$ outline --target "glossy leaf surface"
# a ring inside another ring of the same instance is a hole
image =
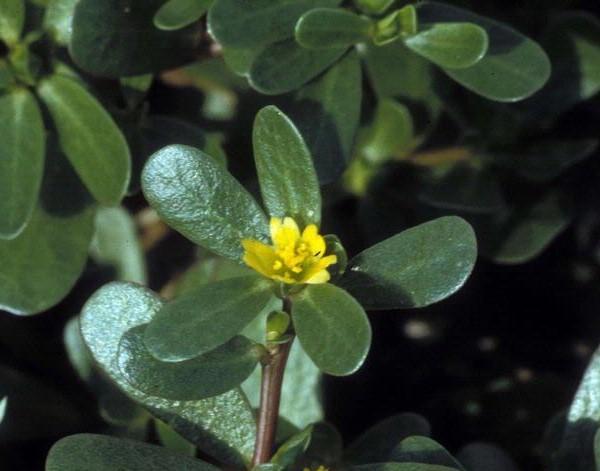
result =
[[[41,113],[34,96],[26,89],[16,89],[0,96],[0,168],[0,238],[10,239],[16,237],[25,227],[37,203],[43,174],[45,147],[45,131]]]
[[[243,253],[241,239],[266,240],[267,224],[266,217],[252,196],[220,165],[212,158],[198,149],[181,145],[171,145],[154,154],[147,163],[142,175],[142,188],[147,199],[169,225],[194,242],[218,254],[234,260],[240,260]]]
[[[339,376],[348,375],[357,370],[365,360],[371,344],[371,329],[369,321],[361,305],[345,291],[331,284],[309,285],[292,300],[292,315],[295,329],[299,340],[309,356],[318,367],[326,373]]]
[[[384,309],[422,307],[435,303],[451,295],[463,285],[472,271],[477,255],[477,246],[474,232],[470,225],[461,218],[451,216],[441,218],[425,223],[402,232],[367,249],[352,259],[340,283],[344,287],[359,300],[366,309]]]
[[[293,122],[275,106],[268,106],[259,111],[254,121],[253,136],[254,155],[263,201],[270,215],[276,217],[290,216],[305,225],[313,223],[319,225],[321,216],[321,198],[319,185],[310,153],[302,137]]]
[[[357,15],[347,10],[342,9],[316,8],[305,13],[298,21],[295,27],[295,39],[301,46],[311,49],[325,49],[339,47],[348,47],[352,45],[370,39],[372,23],[368,18]]]
[[[170,0],[163,4],[159,9],[154,17],[154,23],[159,29],[168,30],[174,30],[182,28],[191,24],[199,20],[212,4],[212,0]]]

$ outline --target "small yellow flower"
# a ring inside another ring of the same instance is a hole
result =
[[[329,468],[326,467],[322,465],[319,465],[317,469],[314,471],[329,471]],[[305,467],[303,471],[312,471],[311,468]]]
[[[267,245],[256,240],[246,239],[242,240],[242,245],[245,251],[243,259],[247,265],[266,277],[289,284],[296,284],[307,283],[312,284],[329,282],[330,275],[326,268],[338,261],[336,255],[325,256],[326,246],[325,240],[318,232],[317,225],[309,224],[301,233],[296,222],[290,217],[281,218],[273,217],[270,222],[270,231],[273,245]]]

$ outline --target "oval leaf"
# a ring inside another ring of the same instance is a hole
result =
[[[331,284],[309,285],[293,299],[292,312],[295,330],[302,345],[308,355],[319,368],[326,373],[338,376],[348,375],[356,371],[363,363],[369,350],[371,342],[371,329],[369,321],[361,305],[345,291]]]
[[[394,451],[391,459],[395,462],[399,462],[404,463],[413,462],[447,466],[454,468],[461,471],[465,471],[464,467],[442,446],[431,438],[422,436],[412,436],[404,439]]]
[[[253,343],[244,337],[238,336],[218,348],[191,360],[173,363],[156,360],[147,350],[143,342],[146,326],[138,326],[128,331],[122,338],[119,345],[118,364],[126,379],[134,387],[148,394],[166,399],[187,401],[207,398],[221,394],[234,388],[243,382],[253,371],[259,359],[260,352],[255,347]]]
[[[538,44],[507,25],[477,15],[465,10],[434,2],[425,1],[417,5],[419,20],[424,23],[451,22],[469,22],[477,24],[486,30],[489,38],[489,47],[486,56],[474,65],[464,69],[446,69],[445,72],[452,78],[470,90],[492,100],[510,102],[521,100],[533,94],[543,87],[550,77],[551,68],[549,58]]]
[[[218,471],[216,467],[204,462],[181,454],[166,448],[126,439],[90,434],[78,434],[61,439],[51,449],[47,458],[45,471],[79,471],[83,469],[90,471],[124,470],[131,471],[163,471],[167,469],[176,469],[180,471]]]
[[[145,74],[175,67],[193,61],[200,38],[199,31],[192,26],[176,31],[160,31],[153,23],[154,14],[164,4],[164,0],[81,0],[77,4],[73,19],[70,52],[73,59],[80,67],[92,74],[114,78]]]
[[[27,89],[17,89],[0,96],[0,167],[0,238],[14,238],[23,230],[31,215],[38,199],[43,173],[45,146],[45,130],[40,110],[36,101],[32,94]]]
[[[24,0],[2,0],[0,3],[0,39],[11,45],[17,42],[21,34],[25,21],[25,4]]]
[[[269,106],[260,110],[254,122],[253,135],[254,156],[263,200],[271,216],[280,217],[290,216],[306,225],[313,223],[319,225],[321,216],[321,198],[319,185],[310,153],[302,137],[295,126],[287,116],[274,106]]]
[[[317,8],[306,12],[298,21],[295,28],[295,39],[302,47],[313,49],[325,49],[339,47],[347,47],[357,43],[365,41],[370,38],[373,23],[367,18],[343,9]]]
[[[461,218],[452,216],[437,219],[409,229],[371,247],[352,259],[339,283],[357,298],[366,309],[386,309],[423,307],[439,301],[454,293],[463,285],[473,269],[477,254],[477,246],[474,232],[470,225]]]
[[[180,29],[193,23],[200,19],[203,14],[207,11],[213,0],[171,0],[162,5],[154,17],[154,23],[157,28],[164,30],[173,30]]]
[[[484,57],[488,49],[488,35],[482,27],[471,23],[437,23],[412,36],[405,39],[406,46],[413,51],[441,67],[453,69],[460,69],[472,66]]]
[[[156,315],[145,331],[145,342],[148,349],[153,356],[163,361],[181,361],[190,359],[207,352],[225,343],[237,334],[265,309],[273,305],[274,299],[272,284],[269,280],[252,275],[224,280],[204,285],[166,304]]]
[[[211,157],[198,149],[181,145],[173,145],[165,148],[151,156],[142,173],[142,188],[147,200],[167,223],[192,241],[222,256],[239,261],[243,254],[241,239],[267,240],[267,219],[254,199],[242,186],[239,182]]]
[[[195,401],[172,401],[147,394],[131,386],[117,365],[119,344],[123,335],[131,329],[149,323],[163,305],[162,301],[151,291],[137,285],[119,282],[106,285],[96,292],[85,305],[81,317],[81,330],[85,341],[95,360],[106,374],[131,398],[146,407],[151,413],[170,425],[175,430],[189,441],[197,444],[205,452],[224,462],[237,467],[249,462],[253,451],[255,432],[255,423],[253,413],[244,395],[237,389],[212,398]]]
[[[26,228],[13,240],[0,240],[0,308],[16,314],[34,314],[45,310],[57,303],[68,293],[84,269],[93,232],[94,209],[89,205],[90,199],[66,161],[59,161],[65,157],[51,152],[48,156],[39,201]]]
[[[252,64],[249,73],[249,80],[252,86],[261,93],[272,95],[282,94],[297,89],[321,73],[342,56],[347,48],[335,48],[319,50],[312,50],[301,47],[293,38],[269,45],[259,53]]]
[[[122,133],[110,116],[95,98],[74,80],[60,75],[52,75],[42,80],[38,86],[38,92],[50,111],[59,136],[61,147],[81,179],[98,202],[108,205],[115,205],[119,203],[126,191],[130,176],[131,160],[127,143]]]
[[[312,155],[319,180],[322,184],[334,182],[340,177],[350,160],[355,133],[360,119],[362,96],[362,77],[360,60],[356,51],[351,51],[322,76],[299,90],[290,109],[289,114],[300,131]]]

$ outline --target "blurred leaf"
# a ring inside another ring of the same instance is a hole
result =
[[[455,7],[435,2],[425,1],[417,5],[419,21],[423,23],[450,22],[472,22],[485,29],[489,37],[489,48],[485,57],[473,66],[463,69],[444,69],[448,75],[468,89],[491,100],[513,102],[529,97],[543,87],[549,78],[551,70],[550,62],[546,54],[538,44],[506,25]]]
[[[423,436],[412,436],[404,439],[394,451],[392,454],[393,461],[404,463],[410,462],[427,464],[448,466],[461,471],[466,471],[451,454],[442,446],[430,438]]]
[[[456,469],[432,464],[410,463],[397,463],[392,462],[388,463],[383,463],[367,464],[359,466],[354,466],[350,468],[353,471],[457,471]]]
[[[414,52],[419,54],[441,67],[452,69],[461,69],[473,66],[485,56],[488,50],[488,35],[482,27],[471,23],[436,23],[425,27],[415,35],[410,36],[405,39],[406,46]]]
[[[158,359],[165,361],[181,361],[190,359],[207,352],[223,344],[242,331],[245,326],[265,309],[270,310],[276,304],[271,281],[256,275],[244,276],[246,277],[228,279],[203,285],[166,304],[157,313],[145,331],[145,343],[151,354]]]
[[[267,240],[267,222],[264,213],[249,193],[220,165],[212,158],[198,149],[181,145],[173,145],[162,149],[150,158],[142,174],[142,187],[148,201],[168,224],[194,242],[218,254],[233,260],[240,260],[243,254],[242,239]]]
[[[496,262],[503,264],[515,264],[524,263],[531,260],[540,254],[569,224],[572,218],[569,211],[556,193],[548,193],[532,204],[521,204],[506,220],[483,230],[488,231],[482,237],[482,251]]]
[[[45,28],[50,34],[55,42],[62,46],[68,46],[71,39],[72,29],[72,24],[75,7],[79,0],[49,0],[48,4],[46,8],[43,22]]]
[[[463,285],[473,269],[477,255],[477,245],[474,232],[470,225],[460,217],[451,216],[440,218],[409,229],[371,247],[351,259],[348,268],[339,283],[356,297],[367,310],[423,307],[439,301],[453,294]]]
[[[168,425],[161,420],[155,419],[155,430],[161,444],[165,447],[188,456],[195,456],[196,451],[196,447],[176,432]]]
[[[330,284],[306,285],[306,288],[293,298],[292,307],[292,315],[295,329],[299,340],[308,355],[319,368],[326,373],[338,376],[348,375],[356,371],[363,363],[369,350],[371,342],[371,329],[369,321],[363,309],[358,302],[342,289]]]
[[[476,442],[478,443],[472,443],[466,446],[458,453],[457,458],[464,466],[467,471],[519,471],[513,460],[501,449],[496,446],[490,444]]]
[[[373,34],[373,43],[377,46],[382,46],[394,41],[401,37],[405,38],[416,34],[418,27],[418,22],[416,10],[414,6],[409,4],[395,11],[376,22]]]
[[[252,137],[253,141],[254,155],[263,201],[271,217],[280,217],[291,216],[303,225],[314,224],[319,225],[321,217],[321,198],[319,184],[310,153],[302,137],[292,121],[276,107],[271,105],[260,110],[255,117]]]
[[[367,14],[376,15],[383,13],[396,1],[394,0],[353,0],[357,7]]]
[[[342,1],[340,0],[215,0],[208,14],[208,27],[211,34],[218,42],[222,46],[227,49],[258,50],[272,43],[293,37],[295,24],[302,14],[311,9],[321,7],[334,7]]]
[[[393,99],[382,99],[377,102],[374,118],[370,126],[361,133],[357,144],[361,157],[371,164],[380,164],[394,157],[400,157],[413,148],[416,142],[414,134],[414,125],[412,117],[407,107]]]
[[[190,442],[196,444],[205,452],[230,465],[239,466],[249,462],[252,456],[256,426],[253,414],[244,395],[237,389],[215,397],[198,401],[172,401],[145,394],[130,385],[116,365],[119,343],[122,336],[132,328],[149,323],[163,305],[160,299],[151,291],[133,284],[120,282],[106,285],[96,292],[86,304],[83,310],[81,321],[82,334],[96,361],[108,376],[130,397],[143,405],[153,414],[165,422]]]
[[[41,113],[38,105],[33,95],[26,88],[19,88],[0,96],[0,145],[0,238],[14,238],[23,231],[37,203],[43,172],[45,148],[45,131]]]
[[[112,78],[150,73],[172,68],[192,61],[195,56],[195,51],[200,39],[200,35],[193,25],[187,28],[175,31],[162,31],[153,26],[154,13],[164,4],[164,0],[104,0],[100,2],[96,0],[79,0],[76,7],[73,22],[70,50],[73,60],[83,69],[92,74]]]
[[[6,396],[0,400],[0,424],[2,423],[6,414],[6,410],[8,401],[8,397]]]
[[[83,469],[87,471],[103,471],[120,469],[130,471],[163,471],[167,469],[176,469],[180,471],[215,471],[219,469],[205,462],[177,453],[166,448],[130,440],[100,435],[86,434],[78,434],[61,439],[50,450],[46,463],[46,471],[79,471]]]
[[[39,201],[25,230],[17,237],[11,240],[0,240],[0,281],[0,308],[19,315],[35,314],[43,311],[56,304],[66,296],[81,274],[85,266],[89,246],[93,233],[94,208],[89,205],[89,197],[66,161],[60,161],[65,156],[53,154],[53,149],[49,149]]]
[[[272,456],[271,461],[285,469],[292,466],[296,461],[305,451],[310,443],[313,429],[313,427],[309,426],[297,434],[294,435],[281,445]]]
[[[13,446],[17,443],[39,440],[55,439],[69,433],[73,433],[85,426],[85,417],[68,396],[52,385],[41,381],[39,378],[0,364],[0,398],[3,398],[3,417],[0,428],[0,443],[4,446]]]
[[[213,0],[169,0],[160,7],[154,17],[154,23],[159,29],[166,30],[176,30],[187,26],[199,20],[213,3]]]
[[[80,326],[79,317],[73,317],[66,323],[63,333],[63,341],[68,358],[71,365],[76,371],[80,379],[87,382],[92,378],[94,369],[92,357],[83,340],[80,330]]]
[[[401,441],[410,436],[417,435],[426,436],[430,434],[430,425],[424,418],[416,414],[410,413],[402,413],[388,418],[378,423],[370,428],[357,439],[349,445],[345,452],[344,460],[350,463],[357,464],[366,464],[372,462],[382,462],[391,460],[395,450],[401,442]]]
[[[319,181],[324,184],[336,181],[345,169],[350,159],[354,137],[360,117],[362,97],[362,77],[360,61],[356,52],[351,51],[321,77],[303,87],[296,94],[289,114],[300,131],[312,154]]]
[[[519,148],[504,157],[508,164],[521,176],[535,182],[549,182],[560,176],[566,170],[584,160],[594,153],[598,148],[599,141],[595,139],[550,139],[535,141],[532,145]]]
[[[113,265],[117,268],[117,276],[119,280],[135,282],[143,285],[147,284],[147,279],[145,258],[137,237],[135,224],[127,211],[122,208],[100,208],[96,215],[96,230],[91,249],[91,255],[97,262]]]
[[[340,433],[331,425],[324,422],[312,424],[312,432],[310,442],[306,450],[300,459],[303,464],[307,467],[315,462],[327,467],[336,465],[342,460],[343,442]]]
[[[347,48],[335,48],[319,50],[314,50],[303,48],[293,39],[288,39],[269,45],[258,54],[252,64],[249,73],[250,84],[259,92],[269,95],[276,95],[296,90],[324,71],[344,54]]]
[[[0,38],[10,45],[11,45],[17,42],[21,34],[25,21],[25,0],[3,0],[0,3]]]
[[[134,76],[121,78],[119,81],[121,85],[122,93],[130,109],[136,109],[145,99],[149,90],[153,83],[155,77],[151,74],[145,74]]]
[[[60,75],[52,75],[39,82],[38,92],[51,114],[59,136],[61,147],[80,177],[94,197],[101,203],[107,205],[115,205],[119,203],[126,191],[130,176],[131,159],[125,138],[111,117],[96,99],[74,80]]]
[[[147,326],[138,326],[125,333],[119,344],[118,365],[126,380],[135,388],[145,393],[166,399],[188,401],[212,397],[230,390],[241,384],[253,371],[259,359],[260,352],[250,340],[238,335],[217,348],[190,360],[175,362],[165,362],[155,359],[147,350],[144,344],[144,331]]]
[[[370,38],[373,22],[366,17],[355,14],[348,10],[329,8],[315,8],[302,15],[295,26],[295,39],[301,46],[311,49],[326,49],[340,47],[347,47],[360,42],[366,41]]]
[[[470,165],[458,164],[430,186],[423,189],[419,195],[419,199],[429,205],[449,211],[458,212],[465,212],[476,215],[497,213],[506,209],[506,204],[496,174],[489,170],[477,168]]]

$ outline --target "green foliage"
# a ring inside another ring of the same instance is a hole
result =
[[[9,44],[15,43],[20,37],[25,21],[25,5],[24,0],[4,0],[0,6],[0,38]]]
[[[188,458],[182,455],[154,445],[100,435],[86,434],[80,434],[64,438],[53,446],[49,453],[46,465],[46,471],[76,471],[84,468],[91,471],[104,471],[108,469],[125,469],[133,471],[157,471],[176,467],[184,471],[215,471],[219,469],[212,465],[192,458]]]
[[[363,363],[370,347],[371,339],[371,327],[364,311],[359,303],[343,290],[335,286],[327,284],[311,285],[294,298],[292,312],[296,332],[303,347],[316,365],[323,371],[330,374],[339,376],[351,374],[357,370]]]
[[[311,49],[324,49],[340,47],[348,47],[352,45],[369,39],[372,31],[372,22],[367,18],[352,13],[346,10],[340,9],[315,8],[304,14],[297,22],[295,28],[295,40],[303,47]]]
[[[320,223],[321,213],[321,201],[318,182],[309,151],[301,136],[291,121],[279,110],[275,107],[271,106],[262,109],[256,116],[253,132],[253,140],[255,161],[263,200],[271,217],[279,217],[290,216],[299,221],[304,225]]]
[[[154,23],[159,29],[168,30],[176,30],[187,26],[198,20],[208,9],[212,3],[212,0],[169,0],[161,6],[154,17]]]
[[[19,235],[27,224],[37,203],[43,172],[45,146],[44,127],[40,110],[32,94],[27,89],[16,89],[0,97],[0,120],[3,124],[0,128],[0,202],[0,238],[10,239]]]
[[[348,268],[340,281],[341,285],[347,289],[368,309],[385,309],[422,307],[439,301],[452,294],[461,287],[473,269],[477,254],[475,235],[470,225],[460,218],[447,217],[435,220],[407,230],[366,250],[350,260]]]

